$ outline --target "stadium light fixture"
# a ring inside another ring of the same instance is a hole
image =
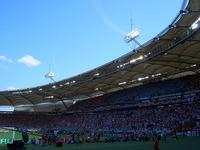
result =
[[[195,64],[191,65],[191,67],[196,67],[197,65],[198,64]]]
[[[142,56],[140,56],[137,58],[135,58],[129,61],[130,65],[132,63],[134,63],[139,60],[143,60],[144,58],[144,56],[140,55]]]
[[[43,98],[47,99],[53,99],[55,97],[53,96],[47,96]]]
[[[144,57],[142,55],[137,59],[142,60]]]
[[[124,85],[128,83],[126,82],[122,82],[118,83],[118,85]]]
[[[170,26],[169,24],[169,29],[172,29],[176,27],[176,25],[172,24]]]
[[[138,37],[139,37],[140,34],[138,30],[136,29],[134,30],[133,30],[127,34],[124,38],[125,43],[135,42],[137,45],[142,46],[136,39]]]
[[[101,74],[99,73],[95,73],[94,76],[99,76]]]
[[[138,37],[139,35],[139,31],[135,30],[134,30],[130,32],[124,37],[124,41],[127,43],[131,42],[132,41]]]
[[[73,100],[73,104],[76,104],[76,100]]]
[[[45,78],[50,79],[54,82],[56,81],[52,78],[56,75],[55,74],[54,72],[47,72],[49,73],[45,74]]]
[[[71,82],[67,82],[63,85],[69,85],[70,83]]]
[[[151,55],[151,52],[150,52],[146,54],[143,56],[146,58]]]
[[[160,73],[155,74],[151,75],[152,78],[163,75]]]
[[[122,68],[130,64],[126,62],[126,63],[118,65],[117,68]]]
[[[76,82],[74,79],[73,81],[69,81],[64,84],[65,85],[69,85],[77,83]]]
[[[145,80],[145,79],[149,79],[149,76],[144,76],[146,77],[141,77],[136,80],[140,81]]]
[[[54,77],[55,75],[55,73],[53,72],[49,72],[44,76],[47,78]]]
[[[200,18],[199,16],[197,20],[195,20],[195,21],[190,27],[190,29],[195,30],[198,28],[199,28],[200,24]]]
[[[135,63],[136,61],[136,59],[132,59],[131,61],[130,59],[130,63]]]

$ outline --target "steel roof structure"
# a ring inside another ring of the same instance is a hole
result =
[[[200,73],[200,0],[184,0],[182,7],[178,14],[170,25],[154,38],[149,41],[140,47],[104,65],[77,76],[50,84],[31,88],[12,91],[0,91],[0,106],[14,106],[17,111],[52,111],[55,105],[59,106],[63,110],[73,103],[73,101],[85,100],[94,97],[123,89],[133,87],[144,84],[149,80],[165,80]]]

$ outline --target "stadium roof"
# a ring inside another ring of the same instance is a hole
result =
[[[16,111],[50,111],[54,110],[55,106],[59,106],[61,110],[63,110],[75,101],[83,100],[123,89],[141,85],[150,80],[164,80],[200,73],[200,30],[200,0],[184,0],[182,7],[178,14],[170,25],[154,38],[149,41],[140,47],[104,65],[74,77],[50,84],[31,88],[12,91],[4,91],[0,92],[0,106],[14,106]]]

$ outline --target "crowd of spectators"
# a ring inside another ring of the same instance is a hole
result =
[[[65,114],[56,114],[52,115],[46,114],[0,114],[0,127],[7,127],[12,126],[20,128],[29,129],[33,128],[40,129],[51,128],[63,130],[84,131],[98,132],[103,131],[126,132],[126,131],[137,132],[144,132],[148,130],[159,131],[163,130],[168,131],[172,129],[182,129],[190,127],[196,127],[198,120],[200,116],[200,104],[198,100],[194,102],[185,104],[180,104],[168,105],[164,106],[140,107],[132,109],[114,110],[101,111],[95,112],[85,112]],[[189,122],[194,122],[194,124],[188,126]]]
[[[200,90],[200,75],[192,75],[194,76],[185,77],[174,79],[164,81],[148,83],[147,84],[132,88],[128,89],[126,89],[116,92],[93,98],[88,101],[83,101],[69,107],[67,111],[72,111],[77,110],[86,111],[96,108],[97,106],[106,107],[112,105],[118,105],[122,106],[128,104],[132,104],[139,103],[146,100],[165,99],[166,97],[166,101],[167,101],[171,100],[173,95],[175,95],[173,99],[179,99],[185,95],[187,95],[185,93],[196,90]],[[178,95],[179,97],[176,96]]]
[[[16,127],[22,129],[36,129],[40,130],[53,129],[61,131],[77,131],[81,133],[87,132],[92,133],[101,133],[105,132],[120,133],[130,133],[137,136],[141,134],[151,132],[151,133],[158,132],[162,132],[169,133],[173,130],[181,131],[185,130],[192,129],[200,130],[200,97],[199,93],[191,92],[194,90],[198,90],[200,86],[200,79],[196,77],[196,82],[190,81],[190,79],[195,77],[188,77],[190,78],[177,79],[173,80],[174,83],[182,81],[188,81],[181,85],[181,95],[177,95],[175,94],[173,100],[161,100],[157,99],[146,101],[137,100],[133,101],[131,107],[117,107],[116,103],[112,103],[113,99],[116,95],[124,95],[119,92],[112,94],[105,96],[98,97],[91,100],[84,101],[76,104],[70,108],[65,112],[57,114],[39,113],[16,113],[10,114],[4,113],[0,113],[0,127]],[[153,91],[151,88],[156,88],[160,87],[163,83],[157,83],[158,87],[154,85],[149,88]],[[131,92],[125,93],[127,91],[122,91],[125,95],[124,97],[128,97],[131,95],[126,95]],[[173,89],[172,95],[178,91]],[[166,81],[172,85],[171,81]],[[183,94],[183,88],[186,93]],[[107,107],[113,105],[113,107]],[[124,106],[121,103],[120,106]],[[145,90],[148,92],[148,89]],[[123,100],[123,96],[121,97]]]

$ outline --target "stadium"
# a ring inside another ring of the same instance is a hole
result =
[[[200,148],[200,29],[200,0],[184,0],[182,7],[175,19],[161,32],[155,37],[141,46],[122,56],[106,64],[81,74],[65,79],[48,84],[30,88],[7,91],[0,91],[0,106],[14,106],[14,112],[8,112],[4,111],[0,112],[0,149],[25,149],[29,150],[42,149],[64,149],[79,150],[88,149],[95,150],[120,149],[128,150],[132,149],[141,150],[153,149],[170,150],[178,149],[183,150],[196,150]],[[48,74],[48,78],[54,75]]]

